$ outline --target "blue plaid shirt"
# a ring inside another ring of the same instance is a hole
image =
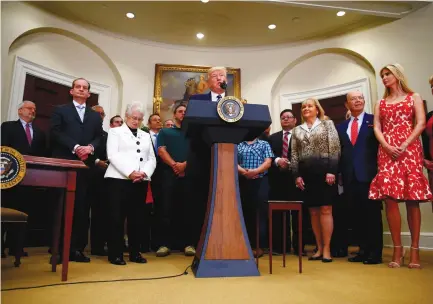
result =
[[[257,139],[253,143],[249,144],[245,141],[241,143],[237,146],[238,158],[238,163],[242,168],[247,169],[255,169],[261,166],[264,162],[266,158],[273,158],[274,155],[270,146],[268,142],[262,140]],[[260,178],[267,174],[267,170],[263,173],[259,174]]]

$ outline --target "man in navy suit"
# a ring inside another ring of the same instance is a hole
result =
[[[95,160],[95,156],[100,146],[102,134],[103,134],[102,121],[100,114],[94,111],[90,107],[86,107],[86,101],[90,96],[90,83],[85,79],[79,78],[73,81],[70,93],[73,98],[72,102],[55,108],[51,117],[51,125],[52,157],[59,158],[84,161],[90,167],[94,166]],[[88,197],[88,189],[90,174],[90,170],[79,170],[77,173],[75,203],[70,256],[70,261],[83,262],[90,262],[90,258],[86,257],[83,252],[87,244],[89,224],[90,201]]]
[[[370,184],[377,172],[377,163],[378,143],[374,134],[373,127],[373,115],[364,112],[365,99],[362,93],[358,91],[354,91],[347,94],[346,107],[351,111],[351,116],[349,119],[337,126],[341,147],[340,172],[342,177],[344,192],[348,202],[352,202],[354,209],[354,213],[355,231],[359,238],[360,253],[355,256],[348,259],[351,262],[362,262],[365,264],[378,264],[382,262],[383,233],[381,210],[382,206],[380,201],[369,200],[368,195]]]
[[[1,124],[1,146],[5,146],[13,148],[23,155],[46,156],[47,150],[47,146],[45,133],[32,123],[36,115],[36,105],[31,101],[24,101],[18,105],[18,113],[19,119],[15,121],[7,121]],[[31,201],[34,197],[40,193],[32,187],[22,187],[18,186],[13,188],[1,191],[2,203],[3,207],[9,207],[17,209],[21,211],[28,212],[29,207],[27,202]],[[5,256],[4,252],[3,237],[2,240],[2,257]],[[12,255],[13,253],[10,249],[9,254]],[[27,257],[27,252],[23,254]]]
[[[192,223],[194,234],[193,238],[198,242],[202,224],[203,224],[208,196],[210,177],[211,155],[211,148],[205,143],[203,139],[196,138],[190,141],[190,148],[187,160],[186,175],[190,181],[189,185],[193,187],[189,192],[195,208],[194,212],[195,214],[196,222]],[[227,71],[225,67],[213,67],[208,70],[207,77],[207,81],[210,92],[206,94],[198,94],[190,96],[190,100],[197,100],[217,102],[226,96],[226,92],[223,84],[227,82]]]

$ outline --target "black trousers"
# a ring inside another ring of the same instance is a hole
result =
[[[367,256],[378,258],[382,257],[383,241],[383,228],[381,211],[382,207],[382,202],[368,199],[368,194],[370,186],[370,183],[366,183],[354,181],[349,186],[345,186],[345,191],[353,205],[353,211],[354,231],[358,238],[360,249]]]
[[[110,259],[121,257],[123,256],[124,236],[124,227],[125,217],[127,220],[128,240],[129,248],[129,252],[133,254],[139,253],[140,249],[143,230],[143,217],[145,205],[145,199],[148,187],[148,182],[142,182],[134,183],[130,180],[110,178],[106,178],[106,184],[108,191],[108,210],[109,226],[108,251]]]
[[[70,251],[73,252],[78,250],[83,252],[88,243],[89,230],[90,224],[90,202],[88,190],[92,175],[90,170],[77,170],[76,187],[75,198],[74,211],[73,222]]]
[[[239,185],[244,219],[250,243],[253,249],[257,247],[256,240],[256,227],[257,211],[259,215],[259,245],[262,249],[268,247],[267,240],[267,225],[268,203],[267,203],[269,191],[268,177],[266,176],[255,179],[247,179],[243,176],[239,176]]]
[[[156,226],[156,241],[157,247],[165,246],[171,249],[182,249],[187,246],[191,245],[195,246],[197,242],[194,231],[194,212],[192,202],[188,193],[190,189],[188,177],[177,177],[172,170],[168,168],[164,168],[162,174],[162,179],[164,182],[164,189],[161,193],[160,198],[155,206]]]
[[[334,204],[332,209],[334,228],[332,237],[331,242],[331,252],[335,253],[342,252],[347,253],[349,243],[348,226],[348,219],[352,209],[350,205],[350,200],[347,199],[346,190],[343,194],[336,196],[336,200]]]
[[[108,213],[107,206],[108,192],[107,194],[108,189],[105,182],[104,175],[106,170],[99,168],[92,168],[91,177],[88,194],[91,206],[91,216],[90,233],[91,247],[92,251],[97,250],[103,250],[105,245],[108,240],[108,227],[107,223],[108,219]]]

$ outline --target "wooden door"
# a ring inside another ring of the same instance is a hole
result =
[[[347,111],[346,106],[345,108],[346,95],[339,95],[341,96],[336,96],[319,100],[319,101],[327,116],[337,125],[345,120],[345,116]],[[293,112],[299,123],[301,122],[301,103],[297,103],[292,105]]]

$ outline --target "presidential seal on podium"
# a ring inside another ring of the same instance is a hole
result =
[[[6,189],[11,188],[21,182],[25,175],[26,171],[26,163],[22,155],[16,150],[12,148],[6,146],[2,146],[1,149],[0,163],[1,179],[1,189]]]
[[[229,123],[231,123],[239,121],[242,117],[244,113],[244,107],[243,102],[239,99],[235,97],[231,96],[226,96],[219,101],[217,105],[217,111],[220,118],[225,121]]]

